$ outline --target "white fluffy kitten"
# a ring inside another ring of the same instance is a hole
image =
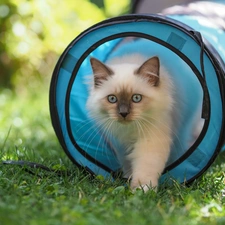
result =
[[[94,58],[90,59],[91,64],[94,76],[94,80],[87,103],[87,107],[92,117],[97,118],[96,122],[103,126],[103,130],[106,123],[110,131],[121,144],[125,146],[123,151],[117,151],[116,153],[123,169],[124,176],[131,178],[131,188],[134,189],[140,187],[146,191],[157,186],[159,178],[163,171],[169,157],[172,140],[172,116],[174,108],[173,95],[173,86],[170,78],[167,72],[161,65],[158,57],[154,57],[146,59],[139,55],[131,55],[115,59],[105,64]]]

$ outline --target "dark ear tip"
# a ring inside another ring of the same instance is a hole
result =
[[[157,61],[158,61],[159,64],[159,60],[160,61],[158,56],[154,56],[151,58]]]
[[[92,66],[92,67],[98,65],[104,65],[103,62],[102,62],[96,58],[94,57],[90,57],[90,62]]]
[[[96,58],[92,57],[90,57],[90,62],[93,63],[91,62],[96,61]]]

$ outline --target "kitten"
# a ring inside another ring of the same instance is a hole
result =
[[[105,64],[95,58],[90,59],[91,66],[93,71],[94,79],[87,102],[87,108],[93,118],[98,118],[97,123],[101,124],[104,130],[104,124],[109,123],[110,131],[125,149],[115,151],[123,169],[124,177],[131,178],[131,189],[141,188],[145,191],[157,187],[159,178],[163,171],[170,154],[170,150],[172,142],[172,115],[174,110],[173,89],[172,81],[166,70],[160,65],[160,61],[157,56],[146,59],[140,55],[130,55],[115,59]]]

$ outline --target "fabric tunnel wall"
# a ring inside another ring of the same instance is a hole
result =
[[[177,100],[174,107],[178,107],[180,112],[175,125],[171,153],[164,172],[160,179],[160,183],[171,176],[180,183],[192,181],[202,174],[212,163],[217,155],[223,148],[224,133],[225,99],[224,93],[225,83],[225,25],[225,19],[223,24],[212,22],[212,17],[196,13],[196,10],[189,10],[191,6],[183,6],[182,9],[169,8],[160,15],[150,14],[133,14],[112,18],[99,23],[86,30],[73,40],[61,55],[53,73],[50,89],[50,110],[52,123],[56,134],[65,152],[74,163],[85,168],[93,174],[112,178],[116,177],[121,169],[120,164],[114,150],[122,148],[116,139],[102,131],[89,116],[86,107],[88,95],[88,85],[86,79],[92,72],[90,61],[90,57],[94,57],[104,62],[114,58],[137,52],[148,57],[157,55],[172,75],[173,82],[176,89]],[[217,6],[225,8],[223,4],[215,3]]]

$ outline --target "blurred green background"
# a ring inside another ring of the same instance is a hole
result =
[[[20,93],[32,90],[40,85],[48,84],[53,70],[59,56],[70,42],[81,32],[94,24],[107,18],[123,14],[129,11],[130,4],[130,0],[124,0],[120,1],[116,0],[29,0],[1,0],[0,5],[0,88],[8,88]]]
[[[129,11],[130,5],[130,0],[124,0],[120,1],[116,0],[0,0],[0,159],[30,160],[34,160],[32,157],[26,156],[34,151],[39,162],[48,158],[47,153],[52,161],[53,154],[57,159],[62,152],[62,158],[66,158],[58,143],[51,124],[49,109],[49,90],[52,73],[59,57],[72,40],[83,31],[93,25],[107,18],[123,14]]]

